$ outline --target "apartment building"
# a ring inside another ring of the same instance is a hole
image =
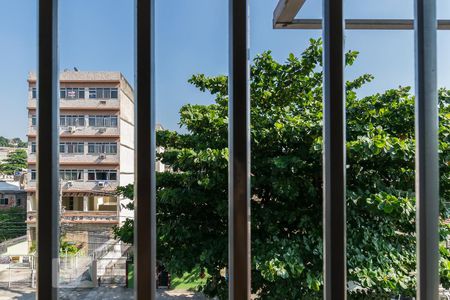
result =
[[[120,72],[87,72],[66,70],[60,74],[60,178],[61,204],[61,229],[65,237],[91,244],[95,237],[101,235],[108,236],[112,226],[118,224],[134,213],[122,207],[129,201],[118,197],[115,193],[116,187],[134,182],[134,104],[132,87]],[[36,167],[37,133],[37,110],[38,92],[36,88],[36,74],[30,73],[28,77],[28,154],[28,173],[26,186],[27,196],[27,218],[29,241],[36,240],[36,213],[38,201],[46,201],[46,199],[36,199]]]

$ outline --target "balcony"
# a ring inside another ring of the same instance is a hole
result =
[[[63,168],[65,166],[88,165],[106,165],[110,166],[115,165],[113,166],[119,165],[120,161],[119,158],[119,154],[88,154],[90,153],[82,154],[74,154],[60,153],[60,164]],[[36,153],[30,153],[28,156],[28,164],[32,165],[36,165]]]
[[[118,186],[118,181],[83,181],[62,181],[61,186],[62,191],[74,192],[78,192],[83,193],[83,192],[95,194],[96,193],[103,194],[101,193],[110,194],[114,192]],[[29,180],[25,189],[29,192],[34,192],[36,189],[36,181]]]
[[[66,211],[62,213],[61,222],[64,223],[86,223],[109,224],[119,224],[119,219],[118,215],[116,211]],[[36,219],[37,211],[28,211],[27,216],[27,223],[31,224],[36,223]]]

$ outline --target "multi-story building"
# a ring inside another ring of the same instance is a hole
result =
[[[67,237],[91,244],[93,239],[103,232],[106,236],[113,226],[133,213],[122,206],[128,201],[117,196],[115,191],[118,186],[132,183],[134,179],[134,104],[132,87],[120,72],[95,72],[65,71],[60,74],[60,171],[61,197],[61,227]],[[46,201],[46,199],[36,199],[36,155],[37,143],[36,139],[37,129],[37,101],[45,101],[45,99],[38,100],[38,92],[36,88],[36,74],[30,73],[28,77],[29,92],[28,107],[28,152],[27,209],[28,213],[27,217],[29,240],[33,241],[36,237],[36,213],[38,201]]]

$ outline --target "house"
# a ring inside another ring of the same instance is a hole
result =
[[[8,181],[0,180],[0,210],[8,209],[12,207],[19,207],[26,208],[27,192],[21,188],[19,182],[15,181]]]

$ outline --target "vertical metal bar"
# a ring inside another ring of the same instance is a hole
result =
[[[416,213],[417,221],[417,278],[418,282],[417,299],[422,300],[438,299],[439,279],[439,252],[438,248],[439,238],[439,180],[438,157],[438,112],[437,89],[437,56],[436,52],[437,40],[436,0],[415,0],[415,71],[416,87],[415,110],[416,158],[416,185],[417,209]]]
[[[156,196],[155,161],[156,157],[155,124],[154,69],[154,0],[135,0],[135,14],[136,18],[135,41],[135,105],[136,127],[135,188],[135,270],[136,274],[135,299],[156,299]]]
[[[58,42],[57,38],[58,22],[58,0],[39,0],[38,15],[38,78],[38,129],[37,170],[38,174],[37,187],[38,204],[37,233],[38,267],[37,299],[47,300],[52,299],[57,299],[59,272],[58,258],[59,254],[59,239],[58,235],[59,229],[59,129],[58,122],[59,118],[58,71]]]
[[[343,0],[323,0],[323,39],[324,43],[323,56],[324,75],[323,116],[324,120],[323,137],[324,142],[323,163],[324,191],[323,221],[324,227],[324,299],[346,299],[346,174],[345,170],[346,158],[345,143],[346,139],[345,130],[345,101],[344,78],[344,33]]]
[[[247,0],[229,0],[229,6],[229,57],[230,61],[229,68],[229,136],[228,140],[229,146],[229,273],[229,299],[250,299],[251,291],[250,233],[250,104],[248,80],[249,76],[248,55],[248,5]]]

